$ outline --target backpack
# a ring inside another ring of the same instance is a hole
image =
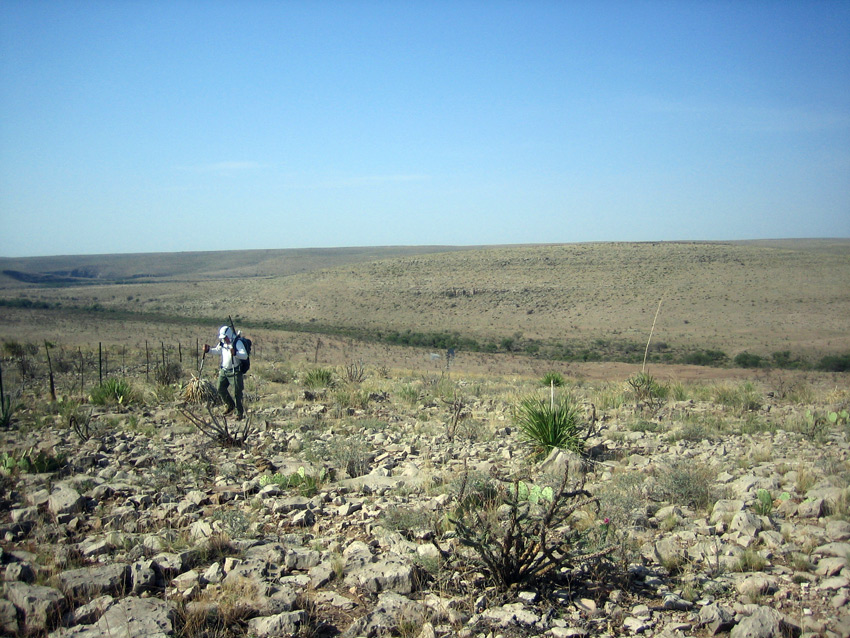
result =
[[[243,344],[248,355],[248,359],[242,360],[240,362],[240,373],[244,374],[248,372],[250,368],[250,358],[252,347],[252,340],[240,335],[236,337],[236,342],[241,340]]]

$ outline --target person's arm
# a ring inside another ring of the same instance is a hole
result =
[[[237,339],[235,343],[235,358],[241,360],[246,360],[249,356],[245,347],[244,343],[241,339]]]

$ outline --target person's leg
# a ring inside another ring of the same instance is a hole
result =
[[[228,391],[229,381],[227,376],[224,370],[221,370],[219,374],[218,391],[219,396],[227,407],[224,414],[228,414],[232,412],[235,406],[234,402]]]
[[[244,383],[243,374],[238,372],[234,374],[233,382],[234,388],[235,403],[237,414],[237,418],[242,418],[244,413],[243,406],[243,395]]]

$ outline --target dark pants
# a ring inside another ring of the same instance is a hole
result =
[[[231,411],[235,407],[238,416],[243,416],[243,391],[244,385],[242,373],[234,370],[229,370],[221,369],[219,374],[218,387],[218,394]],[[228,387],[233,384],[235,401],[228,392]]]

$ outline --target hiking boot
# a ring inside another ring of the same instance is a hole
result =
[[[227,407],[223,414],[226,415],[224,416],[231,414],[234,410],[235,408],[236,407],[231,405]]]
[[[240,421],[244,418],[242,414],[238,414],[235,418],[236,421]]]

